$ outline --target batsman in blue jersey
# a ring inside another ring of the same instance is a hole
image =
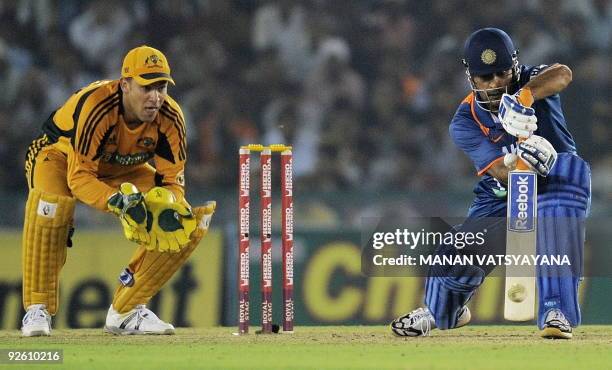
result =
[[[498,28],[483,28],[470,35],[465,44],[463,61],[472,91],[460,104],[450,124],[449,131],[454,143],[469,156],[481,178],[474,190],[475,198],[468,212],[468,219],[456,229],[463,231],[488,229],[493,236],[488,241],[491,247],[505,246],[506,187],[509,172],[515,168],[519,157],[538,175],[538,208],[537,251],[538,255],[571,254],[576,265],[569,274],[554,274],[538,266],[538,325],[544,338],[572,338],[572,328],[580,324],[580,311],[578,299],[578,286],[580,279],[585,232],[584,223],[590,204],[590,170],[588,164],[578,156],[575,144],[565,122],[559,95],[572,80],[572,72],[567,66],[560,64],[529,66],[519,64],[517,51],[508,35]],[[431,268],[426,284],[425,308],[419,308],[393,321],[391,327],[394,334],[401,336],[426,336],[432,328],[449,329],[465,326],[472,317],[466,304],[491,270],[481,266],[453,266]],[[439,248],[438,254],[458,253],[455,248]]]

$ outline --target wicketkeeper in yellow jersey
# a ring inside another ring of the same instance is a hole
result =
[[[51,318],[58,310],[59,276],[71,243],[74,208],[77,200],[99,210],[114,213],[120,221],[126,238],[138,245],[127,267],[122,274],[106,319],[105,330],[115,334],[174,334],[174,326],[162,321],[145,306],[186,260],[206,233],[215,207],[214,201],[192,209],[185,199],[184,182],[184,169],[186,158],[186,132],[183,114],[179,106],[167,93],[168,83],[174,84],[166,57],[160,51],[148,46],[140,46],[128,52],[123,63],[120,79],[94,82],[75,93],[43,123],[43,134],[30,145],[26,160],[26,174],[29,186],[29,194],[26,206],[22,250],[23,276],[23,303],[26,313],[23,319],[22,332],[24,336],[51,335]]]

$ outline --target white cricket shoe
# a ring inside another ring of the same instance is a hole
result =
[[[138,305],[129,312],[122,314],[118,313],[111,305],[108,311],[104,331],[117,335],[172,335],[176,332],[173,325],[165,322],[158,318],[151,310],[147,309],[145,305]]]
[[[27,311],[22,320],[22,328],[21,326],[22,335],[26,337],[43,336],[51,336],[51,316],[46,309],[46,306],[42,304],[36,304],[28,306]]]
[[[557,309],[551,309],[547,314],[545,320],[544,326],[540,333],[540,336],[547,339],[571,339],[573,336],[572,332],[572,328],[569,322],[564,315],[561,310]]]
[[[411,337],[422,336],[426,336],[430,334],[431,330],[436,328],[435,320],[428,308],[418,308],[394,320],[391,324],[392,332],[397,336],[407,336]],[[464,326],[471,320],[471,314],[468,307],[464,306],[459,314],[456,328]]]

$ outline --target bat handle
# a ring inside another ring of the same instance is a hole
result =
[[[530,170],[530,169],[523,159],[519,158],[518,158],[515,169],[518,170]]]
[[[519,90],[517,100],[523,105],[527,107],[531,107],[534,101],[534,98],[531,89],[528,87],[524,87]],[[519,158],[516,165],[516,170],[529,170],[528,165],[520,158]],[[525,140],[524,138],[519,138],[519,143]]]

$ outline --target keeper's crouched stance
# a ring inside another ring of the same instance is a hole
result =
[[[51,317],[58,312],[59,278],[71,241],[75,205],[78,200],[94,208],[115,214],[120,221],[125,237],[138,245],[128,265],[121,274],[106,320],[105,331],[115,334],[174,334],[174,327],[159,318],[145,306],[186,260],[205,235],[216,206],[215,201],[192,209],[184,198],[184,168],[186,157],[185,123],[180,107],[167,93],[167,84],[173,83],[166,57],[159,51],[146,45],[130,50],[124,60],[120,79],[95,82],[78,91],[43,124],[43,134],[30,145],[26,160],[26,174],[29,186],[29,195],[26,203],[22,247],[23,287],[23,304],[26,311],[22,324],[23,336],[51,335]]]

